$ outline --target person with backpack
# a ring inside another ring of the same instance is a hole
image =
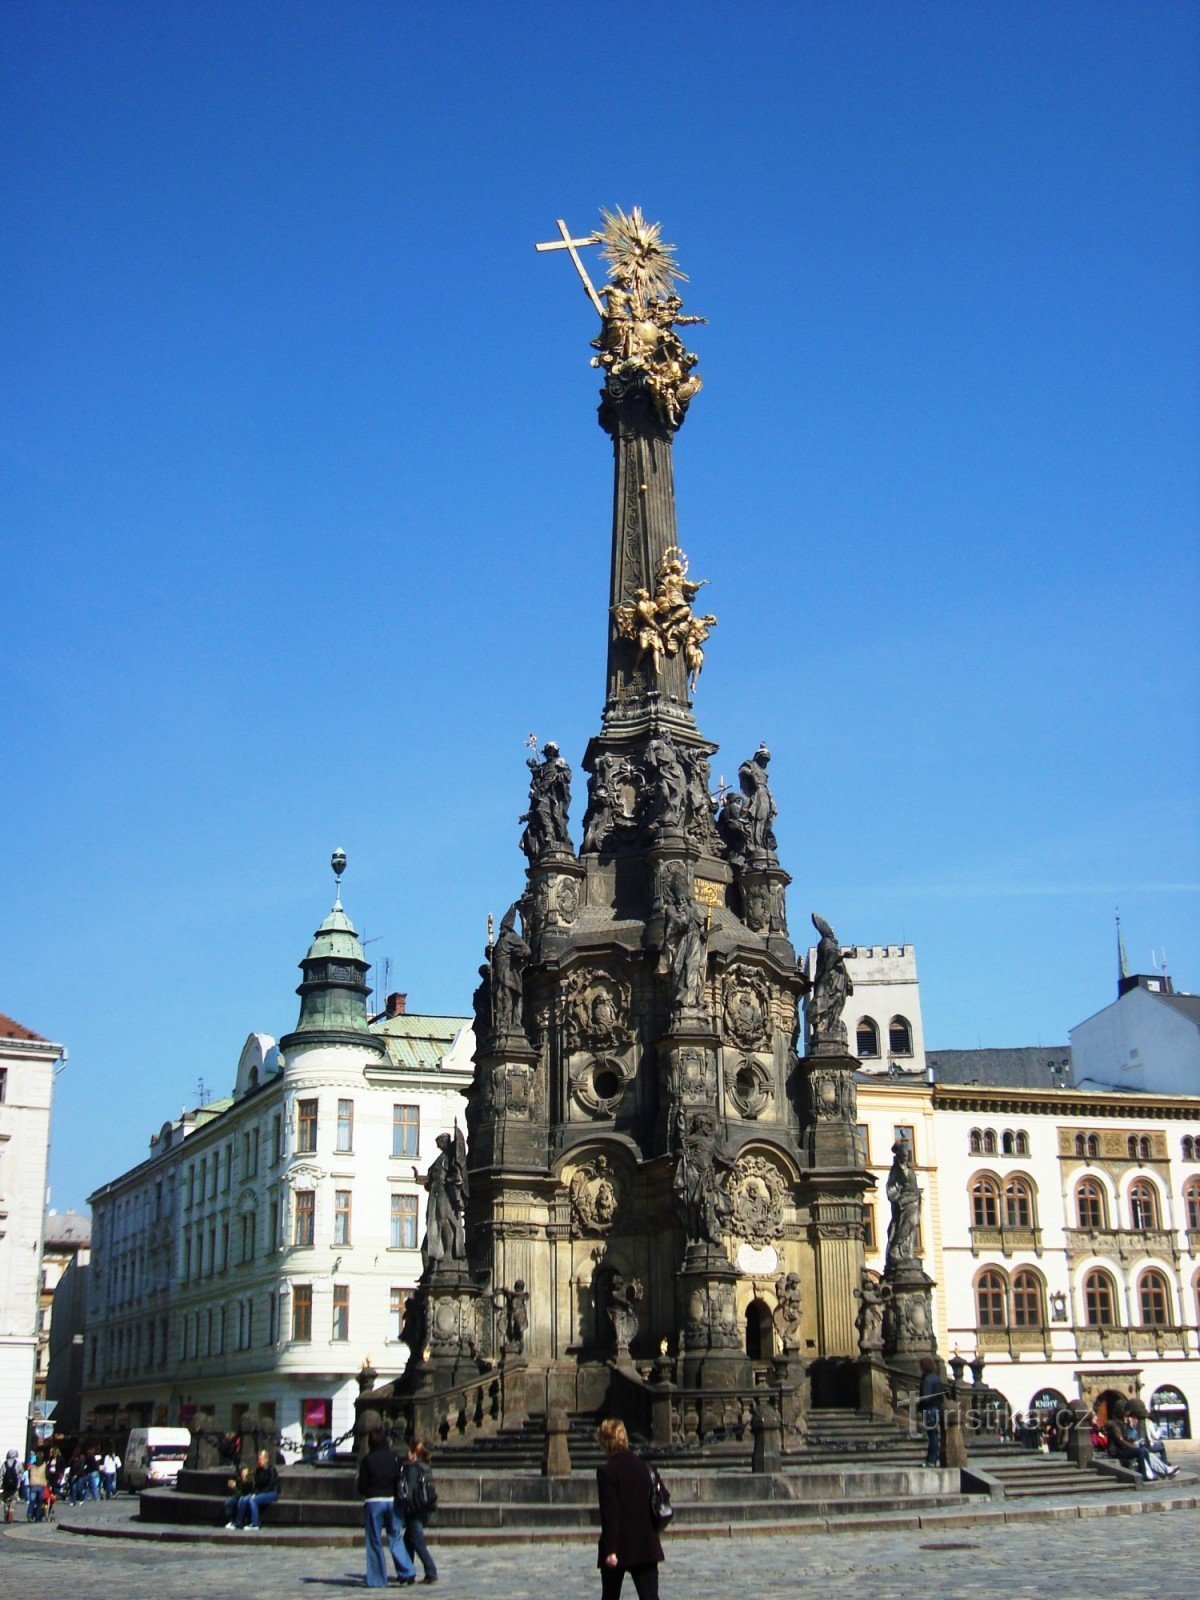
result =
[[[7,1453],[0,1481],[0,1500],[3,1506],[3,1521],[10,1524],[14,1519],[13,1506],[20,1491],[21,1474],[16,1450],[11,1450]]]
[[[414,1439],[409,1445],[407,1459],[402,1465],[396,1500],[397,1508],[402,1513],[404,1543],[410,1559],[419,1558],[423,1569],[423,1583],[429,1584],[437,1582],[437,1568],[425,1542],[425,1529],[438,1504],[436,1487],[429,1466],[430,1452],[424,1439]]]
[[[664,1558],[657,1526],[664,1525],[662,1515],[655,1522],[656,1478],[649,1466],[631,1451],[624,1422],[608,1418],[600,1424],[599,1437],[606,1459],[596,1471],[601,1525],[597,1562],[601,1575],[601,1600],[618,1600],[626,1571],[632,1576],[638,1600],[659,1600],[658,1567]]]
[[[402,1463],[388,1445],[386,1428],[381,1425],[370,1430],[367,1451],[361,1459],[356,1480],[358,1493],[363,1497],[366,1565],[365,1586],[386,1588],[388,1579],[386,1553],[390,1549],[397,1576],[402,1584],[415,1583],[415,1569],[405,1545],[402,1524],[396,1503]]]

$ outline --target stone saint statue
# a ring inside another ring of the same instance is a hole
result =
[[[493,1028],[496,1034],[523,1033],[522,1007],[524,971],[531,957],[530,948],[516,931],[516,917],[521,905],[519,901],[512,904],[501,921],[500,935],[491,951],[491,988]]]
[[[474,1029],[477,1044],[481,1046],[490,1037],[493,1030],[491,969],[490,964],[484,963],[478,969],[480,982],[473,993]]]
[[[602,752],[596,759],[595,766],[589,778],[587,811],[585,815],[582,853],[588,853],[600,850],[623,816],[621,793],[622,781],[629,781],[630,771],[628,759],[611,752]]]
[[[775,1286],[777,1303],[772,1315],[772,1321],[780,1351],[786,1354],[800,1350],[799,1332],[801,1320],[802,1295],[800,1278],[797,1273],[791,1272],[778,1278]]]
[[[523,1279],[517,1279],[512,1289],[502,1287],[496,1291],[493,1299],[499,1313],[502,1330],[502,1344],[505,1351],[514,1354],[524,1354],[528,1331],[530,1296]]]
[[[691,898],[685,874],[677,871],[668,877],[664,886],[664,933],[658,971],[668,979],[673,1007],[676,1013],[700,1010],[703,1006],[706,973],[708,925],[706,911]]]
[[[777,843],[773,828],[777,810],[766,771],[772,756],[765,745],[761,743],[753,757],[742,763],[739,769],[739,783],[745,800],[743,818],[747,837],[749,862],[752,866],[777,864]]]
[[[734,1165],[721,1149],[717,1119],[709,1110],[694,1111],[689,1118],[681,1107],[678,1116],[678,1154],[673,1186],[683,1219],[688,1243],[705,1243],[719,1248],[732,1220],[732,1202],[723,1185],[723,1177]]]
[[[422,1256],[425,1269],[435,1268],[443,1261],[466,1261],[464,1203],[468,1193],[465,1138],[456,1123],[453,1135],[442,1132],[435,1140],[439,1153],[430,1166],[426,1179],[427,1193],[426,1232],[422,1247]]]
[[[645,780],[644,796],[649,820],[659,833],[683,831],[687,794],[687,779],[673,742],[668,734],[652,738],[647,744],[643,757]]]
[[[720,813],[717,820],[717,830],[725,847],[728,860],[733,867],[740,871],[747,866],[751,843],[751,828],[747,813],[745,797],[739,791],[727,790],[722,796]]]
[[[636,1277],[627,1284],[624,1275],[618,1271],[614,1271],[610,1280],[607,1311],[613,1326],[618,1351],[626,1351],[638,1332],[639,1320],[635,1308],[643,1298],[643,1285]]]
[[[560,756],[557,744],[550,740],[544,747],[540,762],[535,755],[526,759],[531,774],[529,808],[520,820],[526,824],[521,840],[521,847],[531,863],[536,863],[553,850],[573,854],[568,825],[571,778],[571,768]]]
[[[829,924],[813,912],[812,922],[820,937],[817,949],[815,972],[806,1004],[810,1043],[822,1040],[845,1043],[846,1035],[841,1019],[846,999],[854,990],[837,938]]]
[[[900,1138],[892,1147],[894,1159],[886,1183],[886,1196],[892,1208],[886,1246],[885,1273],[895,1264],[914,1259],[920,1218],[921,1194],[912,1164],[912,1151],[906,1140]]]
[[[856,1318],[856,1325],[859,1336],[859,1350],[863,1356],[881,1351],[883,1347],[883,1330],[884,1302],[890,1291],[883,1282],[879,1273],[868,1268],[863,1268],[861,1276],[860,1288],[855,1292],[860,1303]]]

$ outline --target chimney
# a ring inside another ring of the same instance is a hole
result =
[[[395,992],[388,995],[386,999],[386,1016],[388,1019],[406,1015],[407,994]]]

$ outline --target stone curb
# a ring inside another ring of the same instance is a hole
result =
[[[1159,1499],[1128,1496],[1110,1502],[1089,1498],[1074,1504],[1057,1503],[988,1505],[921,1512],[898,1511],[873,1515],[767,1521],[725,1522],[681,1527],[670,1531],[669,1542],[699,1538],[744,1538],[870,1531],[878,1528],[935,1531],[960,1528],[1135,1515],[1200,1509],[1200,1493]],[[363,1537],[358,1530],[299,1532],[263,1530],[259,1535],[231,1533],[224,1530],[58,1523],[56,1532],[153,1544],[203,1544],[240,1551],[257,1546],[269,1548],[358,1548]],[[597,1536],[594,1528],[548,1530],[532,1527],[516,1529],[449,1530],[429,1537],[434,1547],[505,1545],[522,1545],[550,1538],[556,1542],[592,1544]],[[8,1528],[4,1536],[21,1540],[46,1536]]]

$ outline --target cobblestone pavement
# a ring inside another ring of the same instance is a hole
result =
[[[1195,1559],[1200,1550],[1200,1509],[1157,1510],[1148,1496],[1139,1514],[1054,1517],[1049,1505],[1040,1517],[999,1526],[967,1525],[924,1530],[879,1528],[828,1535],[768,1535],[744,1539],[669,1539],[661,1584],[663,1600],[705,1600],[715,1595],[826,1600],[858,1591],[868,1598],[918,1588],[926,1600],[1047,1600],[1091,1600],[1114,1589],[1126,1600],[1195,1600],[1200,1588]],[[238,1594],[292,1600],[361,1587],[362,1557],[356,1550],[253,1547],[248,1533],[227,1548],[210,1545],[166,1545],[93,1538],[17,1523],[0,1537],[0,1594],[18,1600],[203,1600]],[[434,1547],[442,1568],[437,1593],[447,1600],[599,1600],[593,1547],[545,1539],[513,1547]],[[110,1506],[87,1506],[75,1515],[81,1520],[114,1520],[130,1516],[131,1501],[119,1500]]]

